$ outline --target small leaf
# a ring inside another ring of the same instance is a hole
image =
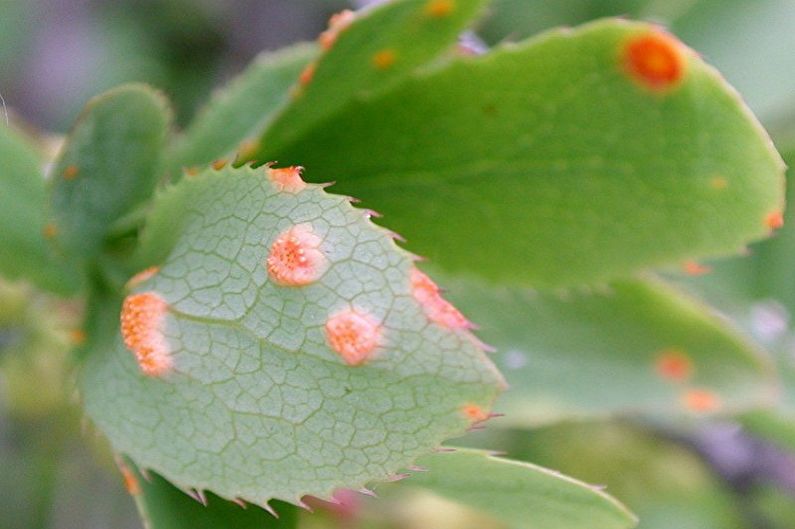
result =
[[[157,198],[143,240],[150,263],[160,266],[132,279],[122,313],[122,337],[111,320],[107,340],[94,346],[84,368],[81,382],[86,410],[118,452],[128,455],[138,466],[155,470],[178,487],[209,490],[226,499],[240,498],[260,505],[272,498],[297,503],[306,494],[328,499],[337,487],[358,489],[371,480],[387,479],[448,438],[462,433],[474,421],[467,410],[477,408],[485,415],[503,382],[468,328],[450,328],[432,322],[411,289],[412,259],[395,245],[388,232],[370,224],[364,211],[351,208],[346,198],[326,194],[319,185],[285,188],[280,170],[227,167],[185,179]],[[285,282],[284,271],[301,272],[299,281]],[[112,317],[119,312],[118,303],[104,311]]]
[[[523,426],[569,418],[635,413],[669,416],[693,414],[725,413],[756,406],[771,401],[775,390],[772,368],[767,359],[757,348],[707,307],[655,279],[620,281],[598,292],[545,293],[506,287],[489,287],[474,281],[445,279],[451,300],[480,326],[482,339],[499,350],[495,360],[508,379],[510,390],[500,400],[499,410],[507,415],[498,424]]]
[[[496,281],[541,287],[601,282],[655,266],[672,265],[740,251],[747,242],[769,235],[768,216],[783,209],[783,165],[768,138],[736,94],[715,72],[683,45],[650,24],[606,20],[569,30],[554,31],[515,46],[507,46],[480,57],[461,59],[418,74],[380,94],[355,100],[310,130],[276,138],[272,132],[261,157],[291,163],[299,160],[386,216],[384,222],[407,238],[412,249],[448,271],[479,275]],[[648,55],[660,52],[668,71],[655,72]]]
[[[480,450],[458,448],[454,452],[429,455],[420,459],[419,464],[429,470],[412,475],[404,484],[425,488],[444,497],[490,514],[515,529],[617,529],[634,527],[638,521],[623,505],[597,488],[555,472],[531,464],[492,456]]]
[[[302,75],[303,81],[294,95],[294,100],[265,133],[261,143],[265,151],[274,153],[274,146],[298,139],[305,133],[354,101],[372,96],[405,79],[418,68],[430,62],[455,45],[458,36],[484,7],[485,0],[395,0],[382,5],[360,11],[353,18],[339,20],[331,26],[336,38],[320,39],[330,49]],[[273,158],[262,157],[260,152],[256,159],[265,161]]]
[[[124,464],[121,468],[129,491],[133,496],[146,529],[215,529],[226,527],[237,529],[291,529],[297,526],[298,516],[297,507],[286,504],[274,505],[274,511],[278,514],[278,518],[255,506],[243,507],[224,500],[211,494],[205,495],[206,507],[185,492],[176,488],[155,473],[149,472],[146,478],[132,466]]]
[[[124,85],[97,97],[89,102],[70,134],[52,173],[51,221],[57,231],[55,239],[68,254],[83,262],[90,261],[99,253],[105,236],[111,224],[151,197],[159,178],[160,158],[169,123],[170,113],[161,95],[144,85]]]
[[[207,165],[217,159],[227,157],[231,160],[238,155],[234,153],[239,150],[242,157],[248,157],[246,140],[258,137],[266,125],[288,99],[289,89],[296,81],[300,72],[316,54],[315,46],[301,44],[276,52],[266,52],[257,57],[249,67],[218,94],[198,115],[171,149],[169,160],[172,176],[177,177],[182,168]]]
[[[9,279],[27,278],[40,287],[61,294],[73,293],[79,281],[69,269],[63,265],[45,239],[45,235],[49,230],[45,218],[45,184],[42,169],[44,162],[35,148],[9,126],[0,125],[0,187],[0,229],[3,234],[0,250],[0,274]]]

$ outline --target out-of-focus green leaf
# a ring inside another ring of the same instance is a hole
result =
[[[388,233],[370,223],[365,212],[351,207],[346,198],[327,194],[316,184],[291,193],[272,182],[270,170],[228,167],[187,178],[157,198],[143,240],[160,271],[135,285],[128,300],[149,300],[129,307],[124,320],[135,322],[127,337],[140,358],[166,360],[146,377],[118,333],[119,302],[99,312],[105,320],[92,334],[106,338],[92,344],[80,381],[86,410],[118,452],[129,456],[140,468],[151,468],[179,487],[211,491],[226,499],[240,498],[259,505],[272,498],[297,503],[307,494],[326,499],[336,488],[359,488],[369,481],[389,478],[450,437],[463,433],[472,422],[467,406],[488,410],[502,386],[502,378],[469,331],[434,325],[410,289],[411,257],[396,246]],[[313,263],[327,261],[313,281],[303,286],[281,285],[265,267],[275,241],[298,240]],[[366,354],[371,336],[376,349],[363,365],[349,365],[330,336],[358,344]],[[361,316],[348,326],[343,322],[328,331],[329,321],[351,311]]]
[[[90,101],[71,132],[55,165],[52,175],[51,220],[56,230],[55,241],[78,262],[89,262],[100,252],[105,235],[112,223],[151,197],[159,178],[160,162],[170,118],[170,113],[162,96],[147,86],[134,84],[121,86],[97,97]]]
[[[217,159],[229,156],[239,149],[245,150],[245,145],[241,145],[245,140],[258,137],[266,125],[288,99],[290,87],[294,85],[300,72],[316,54],[315,46],[303,44],[274,53],[263,53],[238,77],[216,95],[210,103],[201,111],[172,148],[168,159],[175,178],[181,168],[207,164]]]
[[[444,279],[450,299],[481,328],[480,336],[499,351],[494,359],[507,378],[510,389],[499,401],[498,410],[506,413],[499,425],[529,425],[568,418],[633,413],[671,416],[695,411],[691,400],[706,392],[714,397],[714,402],[703,401],[704,411],[734,411],[772,401],[776,386],[771,365],[755,346],[707,307],[656,279],[621,281],[601,290],[589,292],[546,293],[506,287],[490,287],[472,280]]]
[[[493,456],[481,450],[457,449],[455,452],[434,454],[421,458],[419,463],[429,471],[415,474],[405,484],[425,488],[444,497],[492,515],[514,529],[614,529],[635,527],[636,519],[623,505],[597,488],[538,466]]]
[[[310,180],[335,179],[339,191],[363,199],[365,204],[387,215],[389,226],[408,238],[411,249],[430,258],[448,271],[479,275],[493,280],[533,286],[553,286],[604,281],[643,269],[740,251],[747,242],[769,235],[766,218],[783,207],[783,164],[758,123],[715,71],[684,49],[687,72],[680,85],[667,93],[653,93],[636,85],[625,70],[620,56],[629,39],[658,30],[649,25],[609,19],[571,30],[552,32],[517,46],[504,48],[481,57],[462,59],[414,77],[385,93],[351,103],[319,125],[285,145],[284,140],[264,144],[263,158],[308,166]]]
[[[45,239],[45,203],[46,197],[42,166],[44,162],[34,147],[9,126],[0,123],[0,208],[0,230],[2,237],[0,248],[0,274],[9,279],[29,279],[40,287],[58,293],[65,294],[73,292],[78,283],[75,274],[61,263]]]

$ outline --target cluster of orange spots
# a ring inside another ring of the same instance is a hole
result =
[[[381,328],[378,321],[371,315],[355,309],[345,309],[331,316],[326,323],[325,328],[326,339],[329,345],[343,360],[347,364],[351,366],[358,366],[369,360],[381,342]]]
[[[372,60],[373,66],[377,69],[381,70],[385,70],[391,67],[395,62],[397,58],[396,51],[389,49],[385,49],[377,52],[373,55]]]
[[[682,382],[688,379],[692,376],[694,369],[693,363],[689,356],[679,350],[673,349],[671,350],[663,351],[656,360],[655,365],[655,370],[660,377],[664,379],[676,382]]]
[[[86,333],[81,329],[77,328],[69,331],[68,335],[69,341],[72,345],[77,346],[84,344],[86,340]]]
[[[297,193],[305,189],[307,185],[302,179],[301,174],[303,167],[299,166],[293,166],[282,168],[272,168],[267,165],[266,170],[268,179],[281,191],[285,191],[291,193]]]
[[[126,297],[123,304],[121,315],[121,332],[125,345],[135,356],[141,370],[145,375],[158,377],[167,373],[172,368],[172,361],[169,348],[163,333],[163,327],[168,306],[165,300],[155,292],[147,292],[139,294],[134,294]]]
[[[720,409],[721,403],[719,396],[712,391],[706,389],[694,388],[683,392],[681,396],[681,404],[688,410],[695,413],[705,413],[714,412]]]
[[[227,159],[219,159],[214,161],[213,161],[211,165],[213,169],[218,170],[220,170],[225,167],[227,163]]]
[[[42,231],[43,236],[47,239],[52,239],[58,234],[58,230],[57,226],[53,223],[47,223],[43,228],[43,233]]]
[[[699,276],[704,275],[711,272],[712,268],[710,266],[704,265],[694,261],[687,261],[682,264],[682,269],[687,275],[694,276]]]
[[[687,65],[687,61],[684,51],[684,46],[677,40],[671,36],[661,31],[652,31],[639,35],[635,35],[624,44],[622,61],[626,72],[643,87],[656,91],[664,91],[675,87],[684,77]]]
[[[714,176],[710,181],[710,185],[713,189],[718,190],[722,190],[728,187],[728,183],[727,179],[721,176]]]
[[[453,11],[455,7],[455,2],[452,0],[429,0],[424,9],[425,14],[431,17],[438,18],[442,18],[450,15]]]
[[[345,10],[331,16],[328,25],[328,29],[318,36],[318,42],[322,49],[327,51],[332,48],[337,39],[342,32],[349,27],[356,17],[355,13],[350,10]]]
[[[66,180],[72,180],[76,178],[79,172],[78,166],[74,165],[68,165],[63,171],[63,178]]]
[[[125,488],[130,495],[135,496],[140,494],[141,490],[139,482],[137,478],[130,468],[125,464],[119,460],[118,467],[122,475],[123,481]]]
[[[304,286],[317,280],[325,271],[327,267],[327,259],[319,248],[322,241],[314,232],[310,224],[298,224],[287,229],[279,235],[272,245],[265,264],[270,277],[275,283],[284,286]]]
[[[410,275],[410,283],[413,297],[417,300],[430,320],[437,324],[450,329],[471,329],[472,325],[470,321],[465,318],[462,313],[449,302],[442,297],[439,287],[425,274],[416,268],[412,268]]]
[[[159,272],[159,266],[151,266],[137,273],[130,278],[126,283],[125,288],[130,289],[134,288],[138,285],[150,279]]]
[[[461,413],[472,423],[478,423],[482,422],[486,420],[490,417],[489,413],[479,406],[474,404],[467,404],[461,407]]]
[[[772,230],[780,229],[784,224],[784,219],[782,211],[775,211],[768,214],[765,218],[765,225]]]

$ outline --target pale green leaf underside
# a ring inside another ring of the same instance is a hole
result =
[[[633,36],[656,30],[647,24],[608,19],[570,30],[553,31],[519,45],[503,47],[481,57],[461,59],[414,76],[379,95],[356,100],[305,133],[295,138],[269,131],[261,158],[291,163],[299,160],[310,169],[309,180],[335,179],[341,192],[355,196],[385,215],[384,223],[407,238],[411,249],[450,271],[473,273],[495,280],[534,286],[556,286],[604,281],[651,267],[736,252],[749,241],[767,236],[766,216],[783,208],[783,164],[763,131],[736,94],[714,70],[687,52],[688,71],[681,85],[663,95],[641,87],[625,71],[620,58],[624,44]]]
[[[510,389],[500,400],[498,411],[507,414],[497,424],[525,426],[564,419],[637,413],[672,416],[690,413],[686,396],[690,390],[709,391],[719,399],[717,409],[708,411],[730,412],[761,405],[772,400],[776,387],[771,366],[757,349],[707,307],[658,280],[625,280],[593,292],[544,293],[520,289],[487,287],[475,281],[444,280],[450,299],[481,327],[481,338],[498,349],[495,361],[507,378]],[[658,370],[665,358],[679,358],[683,355],[692,363],[692,374],[679,379],[662,377]]]
[[[164,99],[159,93],[144,85],[131,84],[118,87],[95,98],[89,102],[70,133],[52,172],[51,219],[57,231],[56,241],[68,253],[80,261],[88,261],[99,252],[110,224],[152,196],[159,177],[160,158],[170,120],[170,111]]]
[[[29,279],[40,287],[60,293],[67,293],[73,290],[77,282],[73,274],[60,264],[55,253],[45,239],[45,204],[46,196],[43,172],[43,160],[33,145],[9,126],[0,123],[0,194],[0,225],[2,229],[2,243],[0,247],[0,274],[8,279]]]
[[[419,463],[429,471],[417,473],[404,483],[409,486],[419,486],[452,500],[487,513],[507,524],[512,529],[624,529],[636,526],[636,519],[626,508],[610,496],[591,486],[547,469],[526,463],[492,456],[480,450],[458,448],[455,452],[430,455],[421,458]]]
[[[158,199],[147,229],[148,254],[165,256],[164,247],[172,247],[157,276],[137,287],[136,291],[156,291],[170,304],[165,333],[176,364],[173,373],[161,379],[143,377],[118,335],[112,348],[92,352],[81,379],[86,409],[117,451],[127,454],[140,466],[153,469],[181,487],[208,489],[225,498],[239,497],[258,504],[273,498],[296,502],[305,494],[326,498],[338,487],[358,488],[368,481],[386,478],[469,425],[460,408],[470,403],[489,408],[499,389],[502,379],[468,332],[447,330],[431,323],[409,291],[410,257],[342,197],[327,194],[317,185],[295,194],[277,191],[261,171],[245,167],[205,173],[180,183]],[[282,287],[270,281],[264,265],[271,244],[283,230],[300,223],[311,224],[331,265],[319,281],[304,287]],[[383,327],[383,341],[374,358],[362,367],[348,367],[326,343],[323,328],[330,314],[351,307],[370,313]]]

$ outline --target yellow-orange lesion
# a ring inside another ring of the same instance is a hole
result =
[[[163,329],[168,308],[167,302],[156,292],[146,292],[127,296],[124,301],[120,318],[122,338],[126,347],[133,353],[142,372],[147,376],[160,377],[169,372],[173,366],[171,354]]]

